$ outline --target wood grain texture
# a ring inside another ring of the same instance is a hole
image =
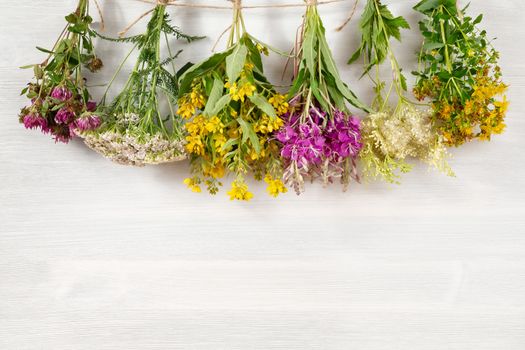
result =
[[[65,0],[45,0],[25,2],[4,1],[0,2],[0,192],[0,350],[122,349],[291,350],[322,349],[339,350],[525,350],[525,182],[524,165],[525,55],[523,18],[525,9],[523,0],[473,0],[471,11],[486,13],[484,27],[497,39],[511,102],[507,133],[490,143],[473,143],[453,151],[457,178],[446,178],[421,166],[405,177],[403,186],[389,186],[378,183],[354,186],[349,193],[341,193],[337,187],[310,186],[302,198],[290,194],[277,201],[268,198],[260,185],[251,204],[230,203],[224,195],[212,198],[187,192],[181,183],[187,172],[187,163],[138,169],[116,166],[86,149],[79,141],[66,146],[53,144],[46,136],[23,130],[16,117],[25,100],[18,95],[31,73],[16,68],[43,59],[33,46],[51,44],[63,25],[63,17],[75,4]],[[352,5],[350,1],[321,8],[342,74],[365,100],[371,101],[370,86],[366,80],[358,81],[359,69],[343,64],[357,45],[356,20],[341,35],[331,30],[344,20]],[[229,24],[229,12],[176,9],[175,21],[185,32],[208,35],[208,39],[187,47],[180,62],[204,59],[218,34]],[[282,49],[288,48],[301,18],[301,9],[278,10],[251,10],[246,15],[250,32]],[[102,0],[110,36],[147,9],[147,5],[127,0]],[[416,30],[405,33],[405,46],[395,45],[406,71],[416,68],[415,54],[421,39]],[[106,81],[126,51],[100,41],[99,52],[107,66],[96,81]],[[408,1],[390,0],[393,11],[406,16],[415,27],[418,18]],[[278,82],[284,60],[273,56],[266,61],[270,78]]]

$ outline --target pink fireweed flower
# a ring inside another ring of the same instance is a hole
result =
[[[65,87],[61,87],[56,87],[52,90],[51,97],[61,101],[65,101],[70,99],[72,96],[73,95],[71,91]]]
[[[75,115],[73,111],[68,108],[64,107],[59,110],[56,114],[55,118],[54,118],[56,123],[59,124],[67,124],[73,121],[75,117]]]
[[[363,147],[361,137],[360,123],[359,119],[339,110],[334,110],[332,116],[317,107],[311,107],[307,114],[302,111],[287,114],[283,116],[285,124],[274,136],[281,144],[281,154],[285,167],[284,178],[285,182],[294,187],[297,193],[302,193],[305,179],[322,178],[325,183],[331,183],[336,178],[340,178],[345,185],[348,178],[358,178],[355,164],[357,156]]]

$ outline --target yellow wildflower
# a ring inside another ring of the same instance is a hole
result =
[[[193,121],[186,124],[185,127],[189,134],[193,135],[194,136],[200,136],[198,137],[204,136],[208,134],[208,130],[206,126],[206,118],[201,115],[197,116]]]
[[[222,133],[223,131],[224,125],[221,121],[217,116],[213,116],[207,121],[205,127],[208,132],[213,133],[217,132]]]
[[[187,144],[186,145],[186,149],[189,153],[197,155],[204,155],[204,145],[200,136],[196,135],[190,135],[186,137]]]
[[[259,133],[266,134],[271,133],[278,130],[284,125],[284,121],[280,118],[271,118],[267,115],[263,115],[260,120],[256,122],[254,126],[254,130]]]
[[[280,116],[288,112],[289,108],[289,104],[286,100],[286,96],[279,94],[275,94],[277,95],[272,96],[268,101],[275,109],[278,115]]]
[[[192,192],[199,193],[201,193],[201,189],[199,185],[201,181],[195,178],[188,178],[184,180],[184,184],[187,185],[188,188],[192,190]]]
[[[248,201],[252,199],[253,195],[250,191],[249,193],[248,187],[245,182],[241,180],[237,180],[232,183],[232,187],[228,194],[230,196],[230,200],[237,200]]]
[[[179,107],[176,113],[185,119],[189,119],[195,114],[196,110],[196,109],[192,104],[188,95],[184,95],[183,97],[178,100],[178,103]]]
[[[217,153],[221,154],[219,155],[224,155],[226,154],[228,150],[223,150],[224,145],[226,144],[227,140],[225,136],[221,134],[217,135],[216,135],[214,139],[214,145]]]
[[[509,104],[509,100],[508,102],[506,96],[503,96],[503,100],[494,102],[494,105],[500,114],[504,114],[507,112]]]
[[[205,172],[206,174],[215,179],[219,179],[225,176],[225,168],[223,164],[221,163],[217,163],[214,165],[212,165],[207,168]]]
[[[205,105],[205,98],[201,92],[200,89],[196,88],[194,88],[190,94],[191,102],[196,109],[202,109]]]
[[[257,43],[256,47],[260,53],[261,53],[267,56],[269,55],[269,51],[267,47],[262,45],[263,44]]]
[[[268,184],[267,191],[270,195],[274,197],[278,197],[280,193],[287,193],[288,190],[280,179],[275,179],[270,175],[266,175],[264,181]]]
[[[252,84],[248,82],[239,87],[236,83],[230,84],[229,82],[224,85],[229,89],[229,93],[232,98],[232,100],[237,101],[241,100],[240,101],[244,102],[245,101],[245,97],[250,96],[252,96],[255,91],[256,91],[256,87]]]

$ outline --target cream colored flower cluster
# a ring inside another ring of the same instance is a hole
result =
[[[184,147],[186,142],[180,140],[171,140],[161,133],[149,134],[143,132],[139,133],[134,133],[127,131],[123,133],[116,131],[109,130],[101,133],[92,133],[84,135],[86,145],[103,156],[119,164],[137,166],[153,165],[178,161],[185,159],[186,155]]]
[[[382,177],[389,182],[395,182],[399,176],[398,172],[410,172],[411,166],[405,161],[409,157],[416,158],[453,177],[453,173],[447,162],[449,155],[442,139],[433,127],[430,118],[430,113],[421,111],[409,104],[403,104],[397,111],[391,114],[382,112],[369,115],[362,123],[362,128],[364,146],[361,155],[366,175],[374,178]]]

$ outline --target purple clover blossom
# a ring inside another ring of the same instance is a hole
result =
[[[68,124],[74,120],[75,116],[74,112],[69,109],[65,107],[59,110],[56,114],[54,119],[57,124]]]
[[[83,115],[80,118],[75,121],[75,125],[80,131],[84,131],[93,130],[99,127],[101,123],[101,119],[97,116],[92,114],[87,113]]]
[[[36,129],[40,128],[45,133],[49,132],[47,120],[41,115],[37,113],[32,113],[25,115],[23,118],[23,123],[25,128],[28,129]]]
[[[61,86],[54,88],[51,93],[51,97],[61,101],[65,101],[70,99],[72,96],[73,95],[71,91],[65,87]]]
[[[72,136],[71,134],[66,135],[60,134],[54,134],[53,138],[54,136],[55,143],[63,143],[67,144],[71,140]]]
[[[97,103],[93,101],[88,101],[86,105],[86,110],[89,112],[95,112],[97,108]]]

